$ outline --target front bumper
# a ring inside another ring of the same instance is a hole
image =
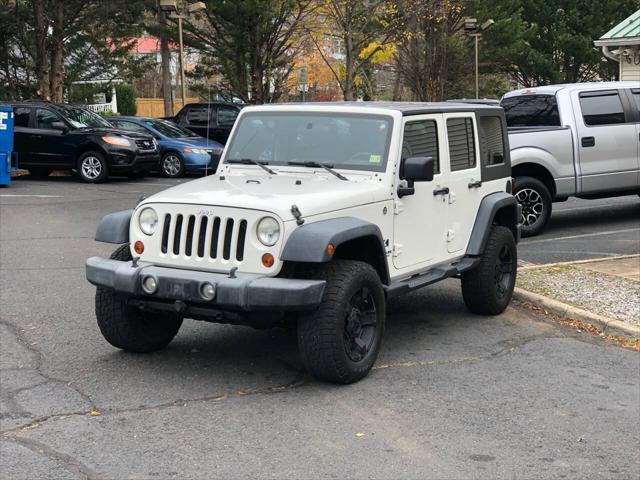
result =
[[[149,171],[157,168],[160,158],[158,152],[148,152],[138,153],[133,151],[119,150],[112,150],[108,152],[107,160],[109,164],[109,169],[115,173],[119,173],[133,171]]]
[[[86,262],[86,272],[87,280],[94,285],[111,289],[134,298],[182,303],[219,310],[246,311],[268,311],[303,310],[315,308],[320,304],[326,283],[321,280],[289,279],[242,273],[237,273],[233,278],[226,274],[161,267],[139,261],[136,266],[130,261],[121,261],[91,256]],[[216,286],[216,295],[212,301],[206,302],[200,295],[200,288],[205,281]],[[157,288],[155,294],[145,294],[141,287],[142,278],[151,275],[156,278]]]

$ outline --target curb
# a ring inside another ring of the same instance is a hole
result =
[[[513,297],[518,300],[531,303],[546,309],[557,315],[574,319],[594,325],[601,329],[603,333],[610,335],[620,335],[635,340],[640,340],[640,326],[636,326],[619,320],[616,320],[593,313],[542,295],[515,287]]]
[[[581,260],[550,263],[544,264],[535,264],[520,266],[518,266],[518,270],[532,270],[544,268],[560,266],[581,265],[585,264],[603,262],[603,261],[612,260],[626,259],[631,258],[640,257],[640,254],[630,254],[626,255],[619,255],[607,257],[594,258],[590,259]]]

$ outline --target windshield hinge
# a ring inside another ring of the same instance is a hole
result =
[[[298,226],[300,226],[304,224],[305,220],[303,218],[302,220],[302,215],[297,205],[292,205],[291,208],[291,212],[295,219]]]

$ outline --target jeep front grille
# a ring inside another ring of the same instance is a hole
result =
[[[244,258],[245,243],[248,224],[247,220],[221,217],[217,216],[172,214],[167,213],[164,217],[162,235],[161,250],[163,254],[183,255],[189,257],[193,257],[230,260],[241,262]]]

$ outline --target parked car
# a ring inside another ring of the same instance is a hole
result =
[[[158,146],[153,137],[147,134],[118,130],[100,116],[86,109],[76,106],[46,102],[32,101],[9,103],[14,109],[14,150],[18,155],[19,166],[30,171],[33,176],[48,176],[52,170],[73,169],[84,182],[97,183],[105,181],[110,173],[119,173],[134,177],[144,176],[148,171],[156,167],[159,161]]]
[[[160,153],[160,161],[157,168],[163,176],[175,178],[180,177],[187,173],[202,173],[206,174],[215,173],[223,149],[223,145],[215,141],[205,138],[165,120],[152,118],[140,117],[121,116],[110,118],[110,122],[119,129],[153,135],[159,145]]]
[[[285,322],[297,322],[299,349],[307,370],[319,379],[342,383],[355,382],[368,374],[378,355],[385,327],[386,300],[447,278],[461,278],[462,296],[470,312],[496,316],[510,303],[516,277],[519,207],[511,192],[511,172],[504,111],[498,106],[444,103],[317,104],[256,106],[243,109],[224,152],[218,174],[165,190],[140,202],[135,209],[107,215],[98,226],[95,240],[123,245],[109,258],[91,257],[86,262],[87,279],[97,287],[95,306],[98,325],[105,339],[115,347],[134,352],[152,352],[163,348],[174,338],[185,318],[262,327]]]
[[[505,111],[508,125],[514,179],[514,194],[522,206],[523,237],[539,234],[548,222],[552,209],[552,202],[563,201],[572,196],[589,199],[640,193],[640,85],[635,82],[607,82],[558,85],[523,89],[508,93],[503,97],[501,104]]]
[[[228,103],[214,102],[209,103],[194,103],[185,105],[178,113],[175,117],[166,117],[164,118],[203,137],[211,139],[224,145],[229,137],[230,132],[241,109],[242,105]]]

